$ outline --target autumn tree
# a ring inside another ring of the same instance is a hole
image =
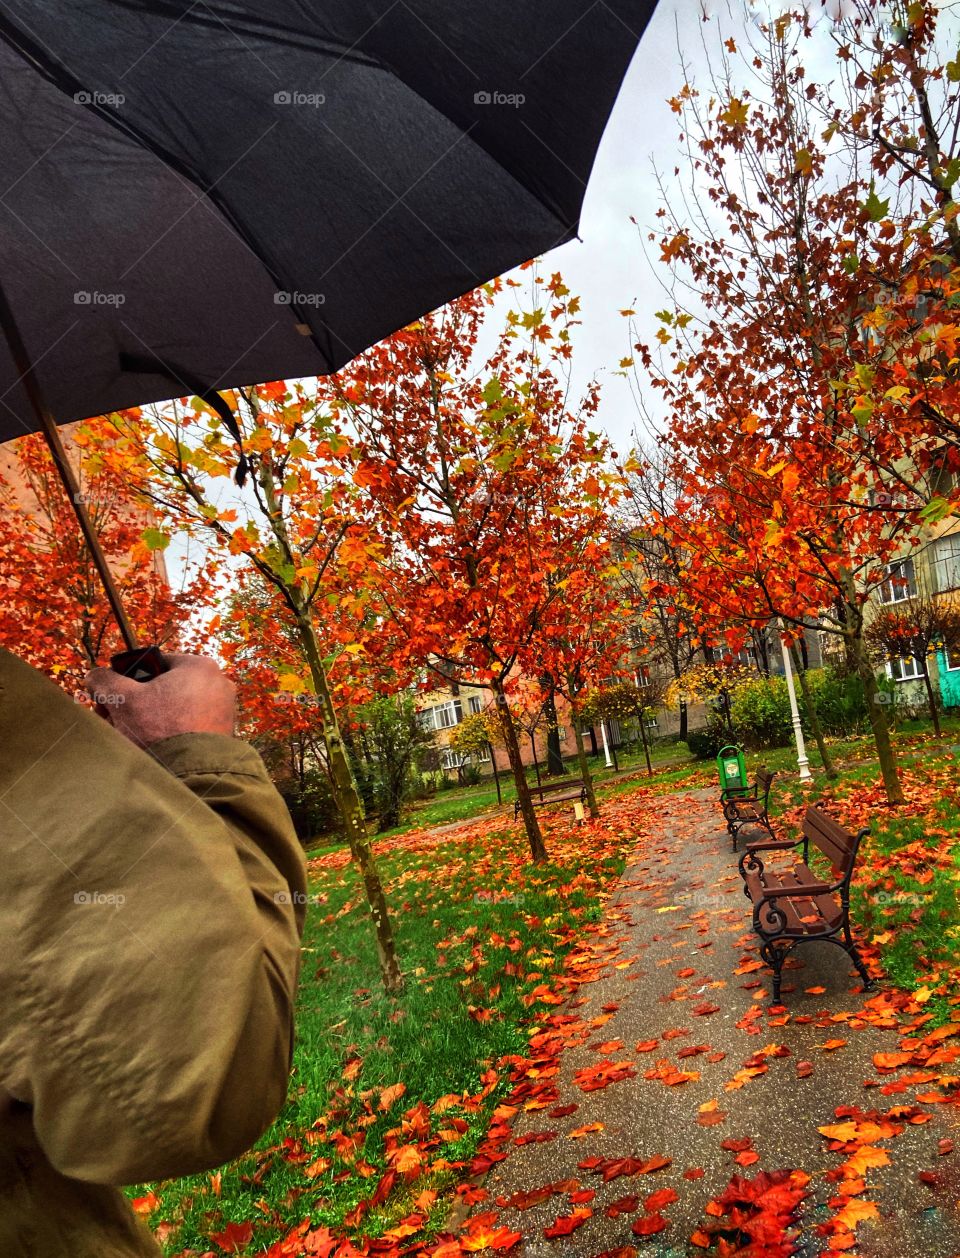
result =
[[[577,571],[605,568],[607,510],[616,490],[605,441],[588,426],[598,404],[593,386],[576,410],[569,409],[565,377],[576,304],[557,274],[542,288],[543,304],[525,312],[508,311],[506,325],[488,356],[480,359],[476,341],[503,285],[487,285],[400,331],[351,363],[336,379],[335,403],[345,429],[355,434],[361,454],[355,477],[373,505],[378,545],[370,554],[382,616],[369,644],[400,671],[427,666],[447,678],[489,689],[497,712],[533,860],[545,860],[546,850],[524,772],[518,735],[510,714],[511,697],[523,680],[542,676],[554,609],[575,603]]]
[[[617,541],[623,557],[619,576],[633,605],[636,622],[635,640],[646,647],[646,665],[678,681],[703,652],[702,634],[707,628],[703,605],[694,608],[695,590],[686,577],[690,557],[678,539],[658,523],[672,516],[681,487],[669,452],[658,442],[637,440],[625,474],[625,490],[617,516]],[[686,740],[688,713],[684,697],[679,699],[679,739]]]
[[[583,716],[587,719],[615,720],[625,722],[636,722],[644,752],[649,776],[653,773],[645,724],[666,702],[668,687],[666,680],[658,678],[643,682],[626,681],[598,689],[587,695],[582,705]]]
[[[960,608],[954,600],[940,598],[919,587],[914,594],[891,607],[879,610],[872,618],[866,631],[866,640],[875,660],[881,665],[899,658],[916,662],[923,682],[932,723],[937,737],[941,737],[938,703],[929,670],[929,661],[936,650],[960,651]]]
[[[360,518],[356,489],[349,476],[351,445],[336,428],[314,386],[277,382],[227,394],[234,419],[229,430],[221,417],[197,397],[124,415],[126,432],[137,434],[160,482],[153,495],[175,519],[206,536],[224,556],[242,557],[276,595],[276,604],[295,632],[296,664],[278,663],[282,690],[313,695],[335,798],[370,907],[385,990],[397,993],[403,985],[384,893],[367,835],[364,812],[345,746],[329,675],[332,660],[340,651],[352,651],[357,628],[368,612],[364,596],[369,537]],[[229,492],[234,482],[243,485],[243,492]],[[285,636],[282,650],[289,651],[290,639]]]
[[[0,643],[72,691],[79,692],[85,673],[125,647],[46,443],[40,435],[30,435],[6,447],[6,470],[0,477]],[[86,507],[112,569],[129,618],[141,641],[179,649],[202,646],[204,630],[192,618],[212,596],[211,574],[205,562],[185,564],[176,588],[169,583],[162,559],[149,545],[159,535],[145,488],[148,469],[132,443],[121,438],[110,423],[94,418],[73,429],[69,441]]]
[[[666,201],[655,238],[675,278],[672,301],[661,313],[660,351],[638,346],[645,368],[672,416],[669,438],[684,490],[665,528],[693,555],[689,577],[700,603],[730,628],[731,639],[778,616],[795,627],[812,621],[842,641],[849,668],[863,680],[883,783],[891,803],[903,800],[893,747],[865,636],[867,604],[886,576],[886,564],[918,542],[935,489],[933,463],[919,455],[905,426],[880,423],[868,397],[877,354],[869,330],[884,277],[900,277],[910,262],[911,236],[891,225],[874,170],[848,149],[835,152],[833,114],[857,109],[858,101],[833,101],[829,88],[812,81],[803,55],[812,31],[806,17],[786,15],[763,28],[755,46],[743,51],[748,72],[739,73],[735,41],[728,39],[708,98],[687,82],[670,104],[681,118],[691,183],[682,210]]]

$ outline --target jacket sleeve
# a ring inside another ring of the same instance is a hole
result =
[[[65,1175],[93,1182],[122,1184],[186,1174],[217,1165],[248,1149],[275,1117],[285,1100],[292,1052],[292,1015],[306,896],[304,860],[287,812],[255,751],[239,741],[215,735],[177,735],[143,752],[36,672],[0,650],[0,865],[3,881],[0,931],[0,1088],[32,1106],[37,1137],[51,1164]]]

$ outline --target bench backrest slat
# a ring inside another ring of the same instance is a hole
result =
[[[850,832],[818,808],[812,806],[807,809],[803,824],[803,833],[831,862],[834,867],[846,874],[851,871],[857,852],[861,836]]]
[[[551,791],[576,789],[581,788],[584,784],[582,779],[571,779],[573,778],[549,783],[544,783],[540,785],[531,785],[530,790],[535,793],[538,792],[542,793]]]

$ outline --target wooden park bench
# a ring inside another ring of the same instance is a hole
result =
[[[586,786],[582,779],[573,779],[545,783],[529,787],[535,808],[578,799],[583,803],[587,802]],[[520,805],[519,799],[514,802],[514,820],[519,816]]]
[[[727,830],[732,839],[732,850],[736,851],[740,830],[748,826],[758,826],[766,830],[772,840],[774,836],[768,815],[770,790],[775,775],[762,765],[758,770],[752,788],[726,788],[721,793],[721,802]]]
[[[738,863],[744,882],[744,893],[753,903],[753,928],[761,940],[761,957],[774,970],[773,1003],[780,1003],[781,973],[785,958],[800,942],[821,941],[833,943],[847,952],[868,988],[872,982],[852,937],[849,916],[849,891],[859,846],[869,831],[868,827],[853,834],[813,805],[806,810],[800,840],[773,840],[748,843]],[[765,866],[759,853],[797,848],[802,844],[802,859],[795,859],[792,865]],[[831,862],[834,881],[824,882],[809,866],[810,844]]]

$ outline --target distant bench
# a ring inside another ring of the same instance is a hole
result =
[[[851,832],[813,805],[806,810],[800,840],[758,841],[747,845],[738,864],[744,883],[744,893],[753,903],[753,928],[761,939],[760,955],[774,970],[773,1003],[780,1003],[781,973],[784,960],[798,943],[821,940],[841,947],[853,961],[867,988],[873,984],[852,937],[849,916],[849,891],[859,847],[869,828]],[[822,882],[809,867],[809,848],[812,843],[832,864],[834,882]],[[788,850],[802,845],[803,853],[790,865],[764,866],[760,852]]]
[[[529,787],[534,808],[538,808],[566,801],[579,800],[585,804],[587,800],[586,785],[582,779],[565,780]],[[514,804],[514,820],[518,818],[520,811],[520,802],[518,798]]]
[[[724,789],[721,793],[721,802],[728,832],[731,837],[733,850],[737,851],[737,843],[740,830],[751,825],[762,827],[774,838],[768,815],[770,790],[775,775],[762,765],[757,771],[752,788],[734,787]]]

